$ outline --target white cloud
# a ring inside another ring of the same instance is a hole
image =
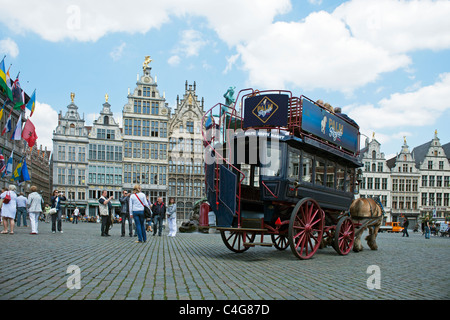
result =
[[[183,53],[187,57],[194,56],[198,56],[199,52],[208,42],[204,39],[203,40],[203,35],[198,31],[190,29],[191,30],[186,30],[182,31],[181,38],[177,51]]]
[[[334,16],[345,21],[353,36],[357,39],[363,39],[376,46],[386,49],[393,53],[402,53],[422,49],[428,49],[435,50],[446,49],[450,47],[450,18],[450,1],[414,0],[410,1],[374,0],[352,0],[341,5],[333,12]]]
[[[225,74],[229,72],[240,56],[239,54],[236,54],[226,58],[227,62],[227,65],[223,72]]]
[[[16,42],[14,41],[10,38],[5,38],[7,39],[0,40],[0,53],[5,54],[12,57],[12,58],[16,58],[18,56],[19,52],[19,48]]]
[[[35,111],[30,119],[35,126],[36,132],[38,138],[36,143],[38,146],[42,145],[44,150],[46,145],[47,150],[52,150],[53,146],[52,138],[53,136],[53,130],[57,128],[58,122],[58,112],[51,107],[50,105],[36,101]]]
[[[124,43],[123,41],[119,46],[115,47],[110,53],[110,57],[115,61],[117,61],[122,57],[124,49],[125,49],[126,45],[125,41]]]
[[[372,128],[375,130],[384,128],[409,127],[417,127],[431,125],[446,111],[450,110],[450,73],[444,73],[439,76],[438,81],[431,85],[421,87],[414,91],[410,92],[392,94],[390,97],[380,100],[376,106],[371,104],[356,106],[348,106],[344,108],[351,118],[355,119],[362,128]]]
[[[172,66],[176,66],[180,63],[181,59],[178,55],[174,55],[172,56],[168,59],[167,63]]]
[[[322,88],[347,92],[376,80],[381,73],[392,71],[408,66],[411,61],[406,55],[392,54],[367,42],[354,38],[341,20],[324,11],[320,11],[309,15],[304,21],[287,23],[283,22],[274,23],[265,32],[245,45],[239,45],[237,50],[241,56],[243,67],[248,71],[250,84],[267,88],[285,88],[290,85],[304,89]]]

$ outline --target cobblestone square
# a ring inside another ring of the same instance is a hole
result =
[[[175,238],[166,237],[166,232],[160,237],[149,234],[147,243],[135,243],[136,237],[120,237],[120,226],[116,224],[110,232],[110,237],[100,237],[100,224],[90,223],[63,223],[64,233],[51,234],[50,225],[40,222],[38,236],[30,235],[30,228],[16,228],[14,235],[1,235],[0,274],[0,300],[231,300],[442,300],[450,298],[449,262],[450,238],[434,237],[427,240],[419,233],[410,232],[409,238],[396,234],[381,233],[378,237],[379,251],[370,251],[366,244],[363,252],[340,256],[331,247],[319,250],[312,259],[301,261],[294,257],[290,250],[280,251],[273,248],[255,247],[241,254],[233,253],[227,249],[218,233],[202,234],[198,233],[186,234],[178,233]],[[372,275],[369,266],[379,266],[379,289],[368,289],[368,283]],[[77,275],[81,281],[77,290],[74,280]],[[79,274],[69,270],[70,265],[78,268]]]

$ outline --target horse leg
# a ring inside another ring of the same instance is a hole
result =
[[[379,229],[381,225],[381,222],[378,222],[378,223],[369,227],[368,226],[369,231],[369,235],[366,237],[367,243],[371,250],[377,250],[378,248],[376,241],[376,239]]]
[[[355,252],[359,252],[363,250],[363,247],[361,241],[361,236],[364,231],[364,227],[363,229],[359,230],[356,232],[354,241],[353,250]]]

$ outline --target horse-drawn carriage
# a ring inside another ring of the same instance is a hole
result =
[[[295,256],[301,259],[311,258],[321,246],[330,245],[341,255],[348,254],[366,227],[379,225],[380,207],[374,204],[369,210],[368,203],[352,204],[357,187],[357,179],[362,165],[358,159],[359,147],[359,126],[345,115],[335,113],[304,96],[294,97],[291,92],[280,90],[259,92],[249,88],[239,92],[235,103],[229,105],[217,104],[204,114],[203,121],[203,136],[206,149],[205,164],[205,184],[208,201],[216,216],[216,224],[226,246],[234,252],[243,252],[254,246],[273,246],[280,251],[290,247]],[[376,229],[370,232],[376,236]],[[351,204],[354,209],[349,211]]]

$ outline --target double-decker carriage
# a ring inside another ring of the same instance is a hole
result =
[[[261,91],[246,89],[240,91],[234,104],[229,106],[219,103],[206,112],[203,118],[203,136],[206,149],[205,163],[205,184],[208,201],[216,216],[216,225],[226,246],[234,252],[243,252],[254,246],[273,246],[280,251],[290,247],[295,256],[301,259],[311,258],[321,246],[332,245],[339,254],[346,255],[352,248],[355,237],[355,225],[349,214],[349,208],[354,197],[358,167],[363,166],[357,159],[359,147],[359,126],[345,115],[335,113],[304,96],[294,97],[290,91],[279,90]]]

